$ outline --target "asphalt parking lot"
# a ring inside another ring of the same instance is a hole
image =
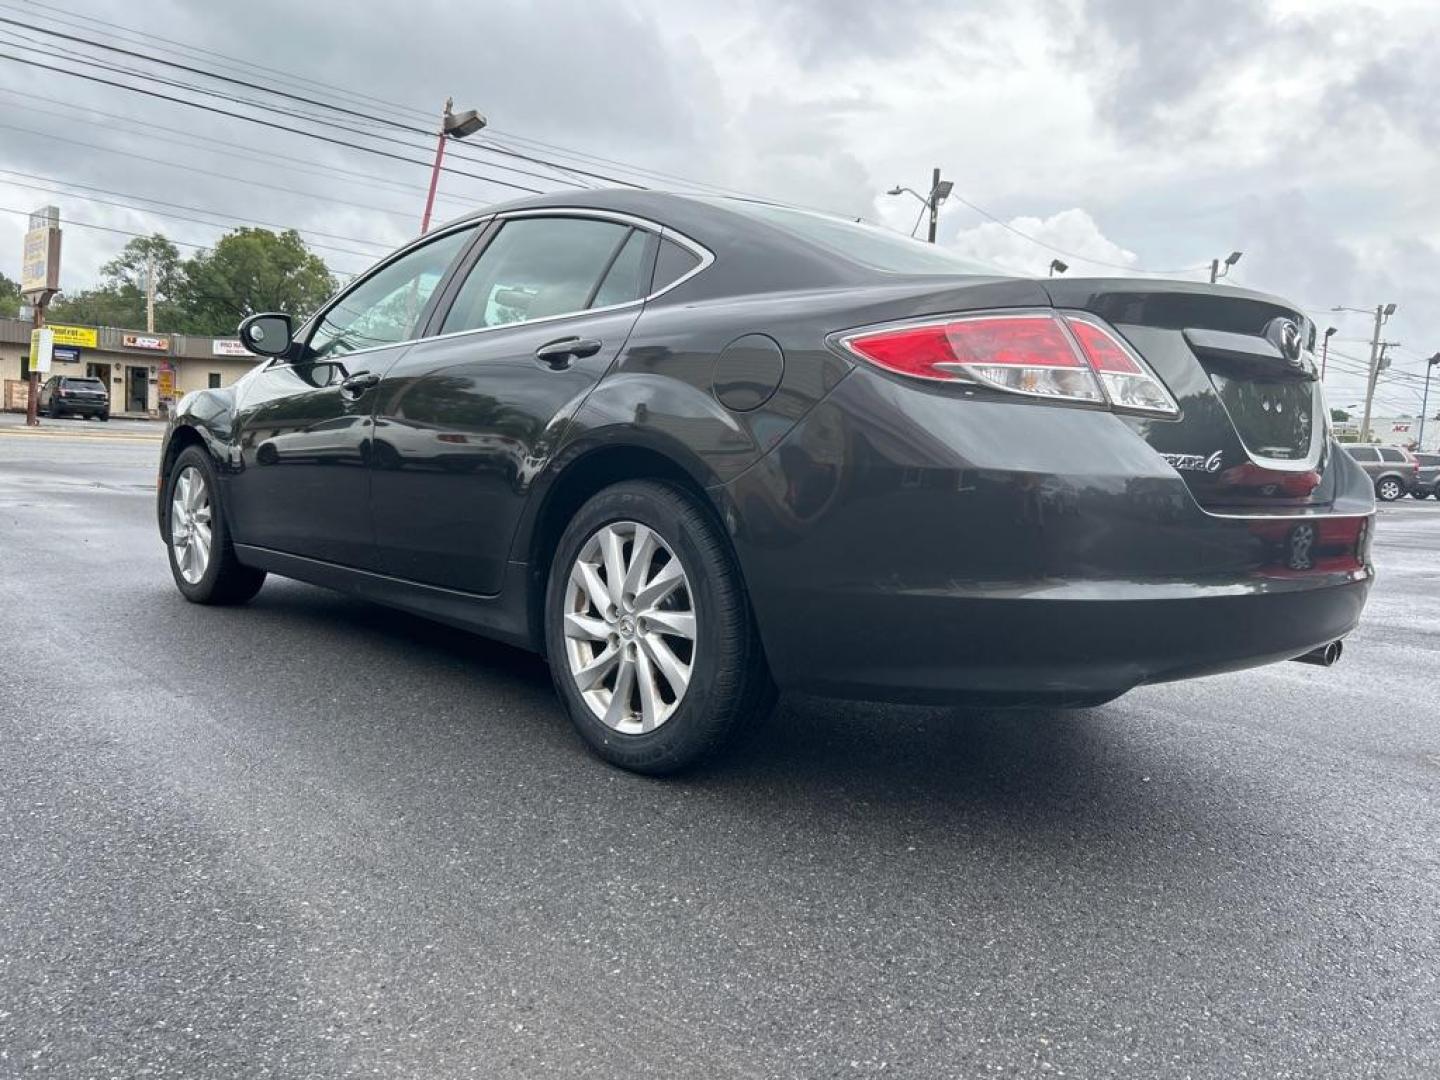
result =
[[[225,611],[187,605],[173,588],[153,517],[153,442],[0,434],[0,1077],[974,1077],[1436,1077],[1440,1057],[1440,503],[1407,501],[1384,508],[1374,541],[1380,581],[1336,669],[1290,664],[1137,691],[1106,707],[1074,713],[907,709],[792,699],[726,760],[696,776],[658,783],[619,773],[590,758],[565,725],[540,660],[439,626],[273,578],[250,607]]]

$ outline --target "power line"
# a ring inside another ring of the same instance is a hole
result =
[[[136,238],[149,239],[154,234],[137,232],[66,217],[60,220],[62,225],[87,229]],[[176,246],[200,250],[207,250],[211,245],[165,237]],[[0,213],[8,213],[27,219],[33,211],[0,206]],[[356,272],[344,271],[344,276],[354,277]]]
[[[134,134],[151,141],[162,142],[210,153],[222,152],[234,161],[237,152],[263,154],[268,153],[250,145],[196,135],[177,128],[136,119],[72,103],[0,87],[0,95],[37,101],[45,101],[88,117],[95,116],[104,117],[113,122],[104,129],[108,132],[112,128],[122,133]],[[297,172],[319,177],[333,182],[337,176],[353,177],[370,185],[382,185],[406,192],[425,192],[425,186],[369,173],[332,166],[322,171],[287,162],[286,173]],[[328,194],[309,193],[287,188],[275,189],[294,192],[409,219],[412,212],[357,203],[347,203]],[[73,122],[75,118],[64,113],[27,104],[28,111]],[[475,201],[461,197],[436,193],[437,200],[473,208]],[[127,129],[137,127],[169,133],[172,138]],[[257,182],[225,173],[228,178],[243,182]],[[48,133],[31,131],[30,133],[48,137]],[[239,160],[249,161],[241,155]]]
[[[63,68],[0,52],[0,58],[29,66],[52,71],[71,77],[126,90],[149,97],[174,103],[214,114],[242,120],[272,129],[300,135],[346,149],[351,149],[410,164],[428,167],[425,162],[375,147],[365,146],[256,117],[211,106],[121,82]],[[445,166],[441,171],[535,194],[544,194],[540,190],[500,179]]]
[[[327,195],[235,176],[231,174],[173,162],[168,162],[165,167],[213,177],[234,182],[319,200],[333,204],[345,205],[378,212],[397,217],[409,217],[413,215],[389,208],[354,202]],[[69,138],[14,125],[0,123],[0,129],[20,132],[52,141],[136,159],[152,164],[156,163],[153,157],[102,145]]]
[[[243,217],[209,209],[178,204],[124,192],[118,192],[88,185],[0,168],[0,174],[25,177],[32,180],[46,181],[48,187],[11,180],[0,181],[12,186],[62,195],[78,194],[90,202],[149,213],[166,218],[211,226],[217,223],[135,205],[131,202],[96,197],[90,192],[153,203],[159,206],[224,218],[245,225],[307,233],[326,238],[369,245],[383,249],[381,254],[394,247],[379,241],[344,236]],[[310,246],[376,260],[379,255],[311,242]],[[82,188],[83,192],[66,192],[63,187]]]
[[[82,37],[41,25],[25,23],[0,15],[0,23],[9,24],[102,50],[141,59],[149,63],[175,68],[213,80],[258,91],[288,100],[325,109],[331,112],[380,124],[411,134],[429,136],[433,133],[425,129],[330,102],[326,102],[273,87],[267,87],[248,81],[161,57]],[[633,187],[642,187],[619,178],[583,169],[569,169],[585,176]],[[492,148],[493,152],[544,165],[551,164],[543,159],[504,149]],[[505,168],[518,172],[524,171],[493,163],[485,163],[497,168]],[[520,190],[539,192],[521,185],[509,184]],[[246,103],[256,107],[279,110],[250,101]],[[214,93],[191,86],[186,87],[204,93]],[[165,81],[157,76],[142,76],[160,81]],[[463,175],[471,175],[459,170],[447,170]],[[505,182],[487,178],[498,183]],[[418,148],[406,143],[412,149]]]

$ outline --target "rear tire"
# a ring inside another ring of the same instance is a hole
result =
[[[1376,483],[1376,496],[1383,501],[1392,502],[1402,497],[1405,493],[1403,485],[1395,477],[1384,477]]]
[[[620,768],[652,775],[675,773],[711,755],[747,722],[769,711],[774,689],[735,559],[723,534],[697,502],[679,488],[656,481],[629,481],[604,489],[580,508],[561,536],[550,570],[545,607],[546,647],[555,688],[579,734],[594,753]]]
[[[208,454],[199,446],[189,446],[180,453],[167,481],[165,506],[167,549],[174,582],[188,601],[208,605],[235,605],[247,602],[261,589],[267,573],[241,564],[235,554],[219,493],[216,472]]]

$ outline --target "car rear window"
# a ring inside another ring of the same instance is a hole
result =
[[[1440,465],[1440,454],[1434,454],[1426,453],[1416,455],[1418,461],[1421,465],[1429,467]]]
[[[90,390],[99,389],[104,390],[102,382],[98,378],[88,377],[70,377],[62,380],[62,385],[67,388],[74,389],[86,389]]]
[[[878,226],[821,213],[741,199],[715,198],[708,201],[768,223],[801,239],[830,250],[859,264],[881,271],[906,274],[955,274],[997,276],[1016,276],[933,244],[922,242]]]

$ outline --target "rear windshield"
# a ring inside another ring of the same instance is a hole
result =
[[[80,389],[103,389],[103,385],[98,378],[88,377],[71,377],[62,380],[62,385],[67,388]]]
[[[1440,465],[1440,454],[1425,453],[1416,455],[1418,462],[1426,467]]]
[[[804,240],[830,250],[864,266],[883,271],[908,274],[955,274],[997,276],[1016,276],[1010,273],[954,253],[942,247],[913,239],[873,224],[858,222],[825,214],[741,199],[715,198],[708,201],[768,223]]]

